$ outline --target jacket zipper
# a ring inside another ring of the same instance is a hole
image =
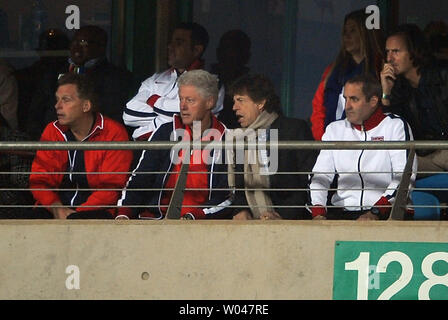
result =
[[[364,183],[363,178],[361,174],[361,167],[360,169],[361,158],[365,150],[363,149],[360,154],[358,160],[358,174],[360,178],[361,182],[361,188],[360,207],[360,211],[364,210],[363,209],[363,205],[364,187]],[[364,125],[361,125],[361,132],[365,133],[364,134],[364,141],[367,141],[367,134],[365,130],[364,129]]]

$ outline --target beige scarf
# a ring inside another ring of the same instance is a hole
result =
[[[258,150],[245,150],[244,165],[244,176],[245,188],[250,189],[265,189],[270,187],[269,175],[260,175],[260,168],[261,166],[257,154]],[[258,219],[263,212],[267,211],[274,212],[272,202],[267,193],[261,190],[246,190],[245,193],[247,202],[251,210],[254,217]],[[278,114],[274,112],[270,113],[263,111],[251,125],[247,128],[242,130],[243,137],[249,128],[255,131],[259,129],[269,129],[272,123],[278,118]],[[228,182],[231,189],[235,188],[235,156],[233,152],[231,154],[232,160],[228,162],[228,171],[229,169]],[[238,140],[238,134],[234,135]]]

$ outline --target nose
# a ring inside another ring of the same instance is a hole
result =
[[[348,98],[347,100],[346,98],[345,106],[345,110],[350,110],[351,109],[351,105]]]
[[[393,58],[392,53],[390,50],[388,53],[387,51],[387,61],[388,63],[392,62]]]
[[[180,103],[180,108],[181,110],[185,110],[187,109],[187,105],[184,99],[183,101],[181,98]]]
[[[61,105],[60,107],[60,101],[61,100],[57,101],[55,105],[55,109],[60,109]]]
[[[233,104],[232,110],[236,111],[238,108],[237,104],[235,101]]]
[[[173,45],[173,41],[171,40],[170,40],[167,45],[167,49],[170,50],[172,50]]]

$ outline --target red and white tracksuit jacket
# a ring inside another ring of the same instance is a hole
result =
[[[332,206],[341,206],[350,211],[368,210],[375,205],[380,206],[389,205],[393,203],[407,160],[408,150],[404,149],[396,150],[378,150],[374,149],[354,150],[326,150],[322,149],[314,166],[310,184],[311,202],[312,206],[322,206],[311,208],[313,217],[317,215],[326,213],[325,207],[327,202],[328,188],[337,174],[337,191],[332,197],[331,202]],[[361,126],[351,124],[347,119],[336,121],[327,126],[325,133],[321,141],[406,141],[413,140],[412,132],[408,124],[401,118],[393,114],[383,114],[382,109],[378,108],[374,114]],[[415,156],[412,168],[414,172],[411,177],[411,185],[414,184],[417,160]],[[391,208],[377,207],[382,214],[387,214]]]
[[[142,82],[137,94],[126,105],[123,115],[123,119],[125,124],[130,127],[136,127],[132,135],[135,140],[147,140],[152,132],[163,124],[172,121],[172,116],[180,113],[180,103],[178,95],[178,90],[177,81],[180,75],[175,69],[171,68],[163,72],[154,74],[154,75]],[[212,111],[216,116],[223,109],[224,93],[224,87],[221,85],[217,102],[215,107]],[[203,61],[197,60],[187,70],[201,69]]]

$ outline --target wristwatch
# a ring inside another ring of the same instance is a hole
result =
[[[372,207],[370,210],[371,213],[379,218],[380,218],[380,214],[381,214],[379,209],[376,207]]]
[[[382,99],[389,100],[390,100],[390,94],[387,94],[383,93],[382,95]]]
[[[186,213],[183,217],[183,219],[188,220],[195,220],[195,218],[193,214],[191,213]]]

